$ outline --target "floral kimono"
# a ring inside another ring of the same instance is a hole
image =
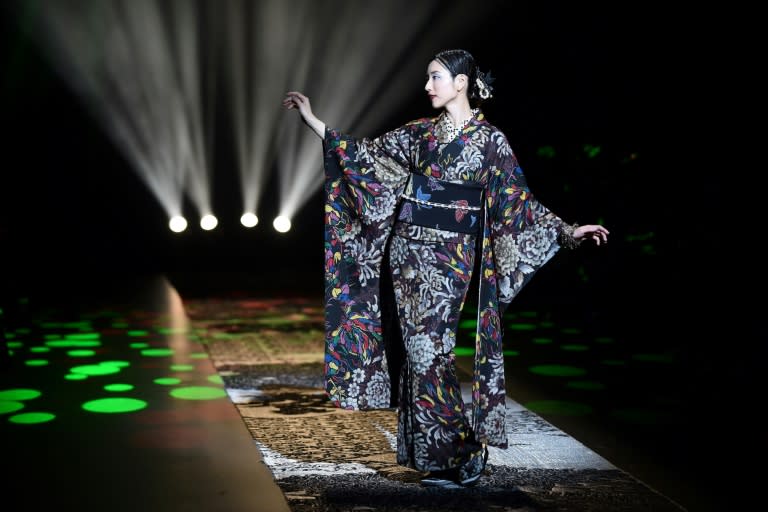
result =
[[[501,317],[505,308],[537,270],[555,254],[574,229],[534,199],[506,137],[478,112],[452,141],[441,137],[440,124],[443,117],[416,120],[374,139],[357,139],[328,128],[324,137],[325,199],[325,319],[326,341],[325,370],[326,392],[333,403],[344,409],[370,409],[398,406],[398,463],[424,472],[455,467],[480,454],[482,444],[506,448],[505,391]],[[479,273],[478,312],[471,408],[465,409],[454,366],[456,331],[477,257]]]

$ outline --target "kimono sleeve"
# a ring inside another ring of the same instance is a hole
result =
[[[402,127],[371,140],[364,138],[359,139],[332,129],[326,129],[324,140],[324,166],[327,191],[338,198],[339,206],[364,224],[372,225],[392,215],[399,195],[406,182],[411,167],[410,148],[410,135],[407,127]]]
[[[505,138],[499,134],[491,159],[491,176],[489,215],[499,298],[502,308],[505,309],[518,293],[540,268],[552,258],[560,248],[559,242],[563,229],[570,227],[564,221],[539,202],[530,191],[523,172],[514,153]]]

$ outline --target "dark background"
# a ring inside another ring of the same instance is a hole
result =
[[[687,38],[672,21],[637,5],[619,7],[592,2],[532,3],[498,2],[484,26],[468,27],[451,42],[435,41],[435,48],[466,47],[495,77],[496,97],[483,108],[488,119],[506,133],[539,200],[566,220],[583,223],[601,222],[612,231],[609,245],[561,252],[521,294],[511,309],[550,308],[576,312],[593,330],[618,334],[636,349],[673,351],[682,361],[673,385],[683,387],[696,425],[689,435],[701,449],[699,456],[712,455],[712,472],[729,471],[710,479],[738,486],[745,476],[734,470],[751,451],[764,449],[765,429],[749,426],[763,406],[758,404],[766,351],[762,296],[765,283],[761,252],[754,247],[763,235],[755,230],[752,181],[739,179],[729,164],[730,153],[719,136],[703,143],[691,135],[699,123],[712,121],[690,116],[692,87],[706,87],[708,76],[693,72],[704,56],[670,41]],[[276,235],[267,221],[277,212],[268,193],[259,213],[262,223],[252,231],[239,227],[238,182],[231,155],[219,150],[214,179],[214,205],[221,227],[209,234],[193,226],[180,235],[169,232],[165,213],[101,128],[20,27],[12,11],[5,8],[2,21],[3,71],[0,93],[3,128],[0,185],[0,274],[4,298],[67,287],[80,281],[158,272],[168,275],[183,295],[224,293],[235,290],[251,293],[295,292],[322,295],[322,199],[319,188],[293,220],[294,229],[287,235]],[[382,132],[429,113],[419,76],[414,78],[414,93],[379,124]],[[219,119],[218,138],[228,138],[227,119]],[[598,155],[589,158],[584,146],[600,147]],[[540,151],[544,147],[554,148],[554,157]]]

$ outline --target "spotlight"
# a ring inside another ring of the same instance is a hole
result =
[[[187,221],[181,216],[178,215],[171,218],[169,222],[169,228],[174,232],[179,233],[183,231],[187,228]]]
[[[206,214],[201,218],[200,223],[201,228],[207,231],[214,229],[217,226],[218,222],[217,218],[211,214]]]
[[[241,216],[240,220],[242,225],[249,228],[256,226],[258,223],[258,217],[254,213],[250,212],[246,212]]]
[[[280,215],[274,219],[273,224],[276,231],[283,233],[288,232],[291,228],[291,221],[285,216]]]

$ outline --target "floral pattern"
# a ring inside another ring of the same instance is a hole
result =
[[[418,119],[374,139],[358,139],[328,128],[324,137],[325,213],[326,393],[338,407],[354,410],[398,406],[398,463],[423,471],[456,467],[481,453],[481,443],[504,448],[508,443],[504,425],[505,393],[501,316],[504,309],[540,267],[559,250],[558,238],[566,224],[533,197],[505,135],[485,120],[481,111],[450,143],[440,143],[435,135],[435,118]],[[409,213],[400,199],[412,172],[430,177],[429,190],[444,181],[484,186],[484,210],[480,213],[481,231],[477,236],[409,224]],[[471,404],[464,404],[455,371],[454,350],[458,324],[477,256],[480,260],[478,324]],[[384,313],[391,310],[396,320],[394,329]],[[405,357],[397,361],[397,347],[404,347]]]

